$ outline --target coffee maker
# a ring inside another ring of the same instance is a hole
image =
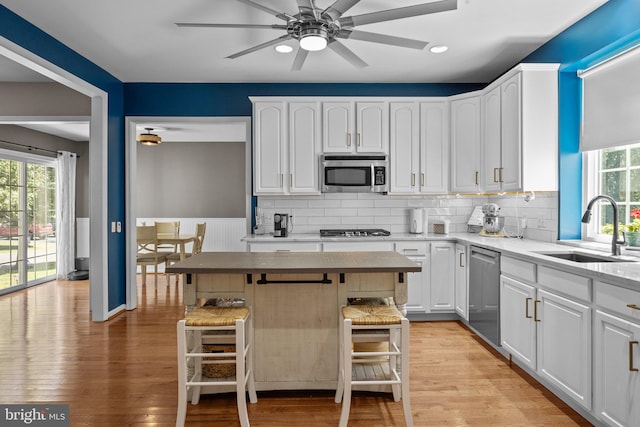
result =
[[[288,233],[289,215],[285,214],[275,213],[274,216],[274,237],[287,237]]]

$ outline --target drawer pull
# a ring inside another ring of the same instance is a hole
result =
[[[640,306],[639,306],[635,304],[627,304],[626,306],[629,308],[636,310],[640,310]]]
[[[532,317],[529,312],[529,302],[533,299],[531,298],[526,298],[525,303],[525,317],[528,318],[532,318]]]
[[[634,368],[633,363],[633,344],[638,345],[639,341],[629,341],[629,370],[632,372],[638,372],[639,370],[638,368]]]
[[[539,300],[535,300],[534,303],[534,320],[535,322],[539,322],[541,321],[538,317],[538,303],[542,302]]]

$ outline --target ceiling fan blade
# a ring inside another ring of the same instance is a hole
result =
[[[298,50],[292,66],[291,71],[300,71],[309,52],[310,51],[304,50],[306,49],[299,48]]]
[[[302,16],[310,16],[317,20],[321,20],[321,13],[319,9],[315,5],[314,0],[297,0],[297,2],[301,17]]]
[[[275,16],[280,19],[287,21],[292,20],[296,20],[296,18],[290,15],[270,8],[261,4],[255,2],[251,0],[236,0],[249,6],[253,7]]]
[[[175,23],[176,26],[180,27],[209,28],[207,27],[216,28],[250,28],[267,29],[271,29],[286,30],[288,26],[284,25],[274,24],[270,25],[254,24],[229,24],[207,23]]]
[[[417,40],[368,32],[352,30],[342,30],[337,34],[337,38],[358,40],[396,46],[420,50],[424,49],[428,42]]]
[[[433,2],[387,10],[365,14],[341,18],[338,21],[343,28],[350,28],[361,25],[394,20],[434,13],[457,9],[457,0],[443,0]]]
[[[263,43],[242,51],[236,53],[226,57],[226,58],[230,59],[234,59],[241,56],[245,55],[276,44],[283,42],[292,38],[290,34],[287,34],[272,40]]]
[[[347,11],[361,0],[336,0],[332,5],[325,9],[322,13],[323,16],[327,16],[331,18],[331,20],[336,20],[339,18]]]
[[[328,47],[341,56],[353,65],[358,68],[364,68],[369,65],[344,45],[338,41],[334,39],[329,43]]]

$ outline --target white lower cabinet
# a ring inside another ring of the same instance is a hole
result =
[[[583,304],[543,290],[538,290],[538,298],[533,304],[540,304],[536,311],[538,327],[537,352],[537,359],[538,363],[537,372],[544,378],[571,397],[585,408],[590,410],[592,405],[592,371],[591,355],[592,345],[591,310],[589,306]]]
[[[579,299],[550,292],[548,288],[557,282],[558,288],[581,295],[590,285],[590,280],[583,277],[539,266],[537,275],[535,264],[503,257],[500,293],[500,311],[501,341],[503,347],[520,363],[534,371],[542,378],[586,409],[591,411],[592,403],[592,329],[591,306]],[[529,277],[526,278],[517,277],[518,272]]]
[[[503,348],[532,370],[536,370],[536,323],[533,319],[533,306],[536,294],[535,287],[502,275],[500,281],[500,335]]]
[[[612,426],[628,427],[640,425],[640,309],[640,292],[601,282],[595,282],[595,291],[596,308],[595,317],[594,344],[594,411],[596,416],[605,423]]]
[[[597,310],[595,322],[595,349],[594,360],[595,364],[594,395],[596,416],[612,426],[640,426],[640,420],[640,355],[640,323],[635,323]]]
[[[430,293],[429,304],[430,312],[455,312],[455,272],[454,268],[455,248],[455,244],[448,242],[432,242],[430,249],[430,266],[429,270],[430,278]]]
[[[460,244],[456,244],[455,247],[455,294],[455,310],[458,315],[468,321],[468,281],[467,258],[467,246]]]
[[[394,242],[379,241],[373,242],[356,241],[354,242],[329,242],[323,243],[323,251],[326,252],[355,251],[394,251]]]
[[[408,313],[427,313],[429,306],[428,302],[429,280],[429,243],[425,242],[397,242],[395,246],[396,251],[406,256],[421,267],[422,271],[408,273],[408,292],[406,308]]]

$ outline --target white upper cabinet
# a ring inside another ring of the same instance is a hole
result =
[[[322,129],[323,153],[353,153],[357,152],[368,153],[388,153],[389,145],[389,107],[387,101],[377,101],[373,102],[365,101],[360,102],[344,101],[322,102]]]
[[[558,126],[558,99],[557,64],[522,64],[509,72],[485,89],[482,99],[483,130],[482,135],[482,177],[480,185],[483,192],[504,191],[528,191],[532,190],[549,191],[557,190]]]
[[[481,144],[481,95],[476,95],[455,97],[450,103],[451,119],[451,133],[450,137],[451,155],[451,192],[458,193],[474,193],[480,190],[481,159],[480,154]]]
[[[320,145],[320,116],[319,103],[314,101],[296,101],[292,102],[259,100],[253,102],[253,112],[254,194],[320,194],[319,183],[318,160]]]
[[[296,193],[310,194],[319,193],[319,169],[320,131],[320,114],[318,102],[301,102],[289,102],[289,193]]]
[[[391,102],[390,107],[390,151],[389,155],[390,165],[390,193],[419,193],[419,187],[418,181],[420,172],[419,104],[414,102]]]
[[[258,101],[253,103],[253,155],[254,177],[254,193],[259,194],[285,194],[284,180],[286,160],[285,156],[286,144],[286,102]]]
[[[420,176],[419,183],[421,194],[442,194],[448,192],[449,180],[449,128],[448,105],[446,101],[420,102]]]
[[[397,194],[440,194],[448,192],[448,124],[447,103],[443,100],[417,102],[390,102],[390,168],[391,172],[390,187],[390,193]]]

